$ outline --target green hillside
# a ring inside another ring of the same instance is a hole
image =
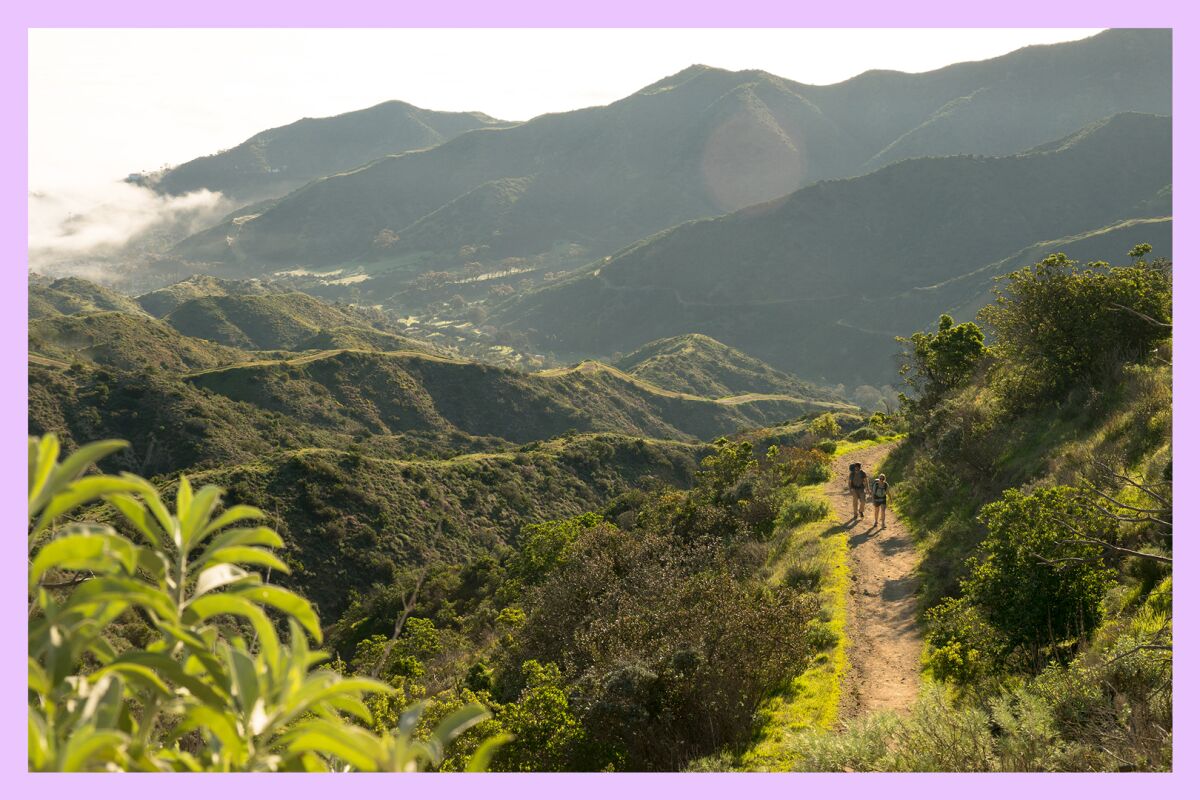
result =
[[[102,286],[80,278],[69,277],[50,281],[31,281],[29,291],[28,319],[32,320],[50,316],[113,311],[136,315],[145,315],[134,299]]]
[[[633,376],[668,390],[715,398],[744,394],[764,393],[804,397],[836,402],[840,399],[746,354],[702,334],[688,334],[650,342],[618,360],[613,365]]]
[[[779,200],[719,218],[686,223],[645,240],[543,289],[512,299],[492,313],[491,322],[527,334],[537,347],[574,356],[629,350],[645,341],[699,331],[804,378],[831,383],[883,383],[895,371],[895,336],[929,325],[937,312],[929,297],[947,308],[978,299],[982,283],[1038,243],[1088,236],[1105,229],[1127,249],[1141,232],[1122,223],[1169,204],[1171,176],[1171,119],[1124,113],[1052,147],[1008,157],[957,156],[906,160],[858,178],[817,183]]]
[[[48,317],[31,321],[29,327],[29,351],[34,354],[67,361],[79,360],[121,370],[153,369],[177,372],[209,368],[246,359],[248,355],[242,351],[201,339],[185,336],[161,321],[148,318],[143,312],[136,315],[114,311]]]
[[[308,118],[258,133],[233,148],[170,168],[163,173],[142,177],[142,183],[162,193],[177,195],[206,188],[244,202],[280,196],[314,179],[355,167],[386,155],[435,146],[467,131],[510,124],[476,112],[441,112],[422,109],[403,102],[389,101],[372,107],[327,118]]]
[[[269,294],[276,291],[265,284],[256,280],[229,280],[206,275],[193,275],[175,283],[141,295],[136,298],[138,304],[147,312],[156,317],[162,318],[187,301],[199,298]]]
[[[679,222],[719,214],[778,197],[816,181],[859,174],[907,157],[967,153],[995,155],[1017,153],[1119,112],[1170,113],[1170,35],[1166,30],[1113,30],[1079,42],[1021,49],[1005,56],[914,75],[874,71],[832,86],[806,86],[759,71],[732,72],[696,65],[607,106],[546,115],[507,129],[474,131],[427,150],[383,158],[360,168],[312,182],[278,201],[235,215],[226,223],[192,237],[175,248],[177,258],[218,263],[253,275],[283,265],[373,264],[372,271],[398,270],[361,289],[384,293],[422,269],[446,269],[472,261],[537,256],[571,243],[594,259]]]
[[[256,295],[205,296],[183,302],[164,317],[164,321],[186,335],[206,339],[230,346],[254,350],[293,350],[325,329],[362,324],[364,320],[350,309],[331,305],[306,294],[294,292]]]
[[[472,436],[491,436],[519,444],[546,439],[572,431],[604,431],[663,438],[706,439],[799,416],[822,403],[780,395],[749,395],[716,400],[657,389],[597,363],[573,369],[528,374],[461,360],[398,352],[330,351],[285,361],[261,362],[208,371],[187,377],[189,384],[302,422],[343,432],[385,434],[413,431],[460,431]]]

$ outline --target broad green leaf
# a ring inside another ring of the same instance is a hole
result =
[[[259,545],[278,548],[283,546],[283,541],[276,532],[265,526],[255,528],[238,528],[228,530],[216,536],[199,557],[193,561],[199,568],[206,565],[216,551],[229,547]]]
[[[138,605],[165,619],[174,619],[177,614],[175,603],[167,594],[134,578],[108,576],[89,579],[73,591],[67,602],[67,607],[76,607],[83,604],[118,601]]]
[[[70,534],[52,540],[42,547],[35,557],[31,567],[29,580],[31,586],[37,584],[48,570],[57,569],[80,572],[88,570],[102,574],[115,572],[119,568],[126,573],[131,573],[137,561],[137,549],[133,544],[110,529],[102,530]]]
[[[203,487],[192,497],[186,512],[181,511],[179,515],[182,539],[184,543],[184,550],[189,551],[200,543],[202,533],[206,528],[212,514],[220,500],[222,491],[219,487],[208,485]]]
[[[48,731],[46,722],[39,711],[31,706],[28,710],[28,766],[31,771],[42,771],[47,769],[53,759],[51,737]]]
[[[373,771],[378,769],[383,755],[379,740],[364,730],[355,726],[332,724],[325,720],[317,719],[299,723],[283,737],[288,752],[294,754],[312,751],[336,757],[362,771]]]
[[[157,548],[162,546],[167,535],[153,513],[148,510],[142,503],[128,495],[117,494],[105,498],[108,503],[119,511],[142,536],[144,536],[150,545]]]
[[[98,475],[83,478],[71,484],[62,491],[54,494],[45,506],[31,535],[35,537],[47,528],[57,518],[84,505],[99,500],[104,496],[133,490],[137,486],[122,478],[105,475]]]
[[[205,537],[230,525],[250,519],[264,519],[267,514],[256,508],[245,505],[236,505],[226,510],[208,524],[201,533],[201,538]]]
[[[92,769],[102,769],[106,764],[117,761],[119,757],[118,751],[129,741],[125,734],[115,731],[97,731],[90,726],[86,726],[73,732],[66,744],[66,749],[58,768],[62,772],[74,772]],[[102,763],[93,764],[93,759],[102,759]]]
[[[302,625],[318,644],[323,640],[318,618],[311,605],[305,600],[291,591],[279,587],[266,585],[235,589],[236,594],[262,604],[269,605],[290,616]]]
[[[465,767],[465,772],[486,772],[494,757],[496,750],[517,738],[509,733],[500,733],[487,738],[478,746]]]
[[[39,439],[29,437],[30,447],[29,494],[29,515],[31,519],[44,505],[48,498],[48,493],[44,491],[51,474],[57,465],[57,459],[60,445],[56,435],[49,434]]]
[[[271,552],[264,549],[252,547],[235,547],[224,547],[210,555],[209,561],[225,564],[242,564],[268,567],[290,575],[290,568]]]

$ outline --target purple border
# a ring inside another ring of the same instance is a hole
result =
[[[10,388],[0,399],[0,415],[5,427],[0,505],[11,519],[7,558],[0,560],[0,641],[24,641],[24,617],[14,611],[23,607],[24,565],[20,565],[17,509],[23,506],[24,466],[20,459],[27,415],[25,340],[26,329],[27,29],[31,27],[1035,27],[1167,27],[1174,29],[1175,142],[1197,142],[1195,90],[1183,77],[1198,76],[1195,13],[1184,8],[1182,0],[1090,1],[1011,0],[983,8],[949,0],[903,3],[892,0],[861,0],[856,5],[828,4],[819,9],[774,0],[741,0],[737,3],[613,0],[590,7],[539,0],[503,3],[459,0],[451,7],[404,8],[385,0],[350,0],[303,7],[286,0],[211,0],[182,8],[157,0],[111,0],[103,4],[73,0],[31,4],[17,0],[0,8],[0,86],[7,106],[21,110],[0,132],[0,241],[3,251],[0,375],[9,376]],[[17,775],[14,797],[86,791],[91,798],[125,798],[151,793],[210,800],[213,790],[251,794],[285,787],[291,798],[323,798],[349,781],[355,792],[413,791],[466,797],[485,793],[495,797],[562,796],[606,799],[613,793],[723,799],[736,792],[781,796],[809,793],[932,798],[948,791],[970,791],[974,799],[1085,792],[1089,798],[1126,797],[1134,791],[1181,797],[1199,773],[1196,762],[1197,691],[1186,678],[1176,684],[1175,773],[1168,775],[515,775],[202,776],[198,777],[27,775],[25,771],[25,674],[15,653],[2,664],[3,769]],[[1193,664],[1197,637],[1189,621],[1198,611],[1194,561],[1197,549],[1187,529],[1179,540],[1175,604],[1185,622],[1176,633],[1176,659]],[[1178,315],[1176,407],[1196,408],[1197,327],[1190,315]],[[1183,413],[1175,421],[1179,475],[1195,474],[1195,448],[1200,430],[1193,417]],[[1194,272],[1177,271],[1175,295],[1179,308],[1195,306],[1200,294]],[[1191,183],[1174,181],[1175,214],[1189,219],[1197,204]],[[1196,251],[1196,237],[1188,224],[1175,228],[1173,250],[1182,263]],[[1177,177],[1195,178],[1194,148],[1176,147],[1174,167]]]

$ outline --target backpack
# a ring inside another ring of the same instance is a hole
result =
[[[873,482],[872,489],[874,498],[879,499],[886,499],[887,494],[888,484],[884,481],[877,480]]]
[[[866,478],[865,473],[862,471],[860,463],[854,463],[850,465],[850,486],[860,489],[864,487]]]

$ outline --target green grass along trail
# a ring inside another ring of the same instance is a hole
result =
[[[833,464],[834,478],[823,488],[837,519],[842,521],[849,535],[850,583],[846,615],[846,635],[848,642],[848,662],[838,714],[840,723],[881,711],[907,712],[916,700],[920,685],[919,664],[923,638],[918,625],[917,598],[918,584],[917,569],[919,558],[909,530],[890,507],[885,529],[873,524],[874,509],[868,505],[864,519],[852,521],[852,499],[846,487],[849,465],[858,460],[873,477],[896,442],[888,442],[841,455]]]

